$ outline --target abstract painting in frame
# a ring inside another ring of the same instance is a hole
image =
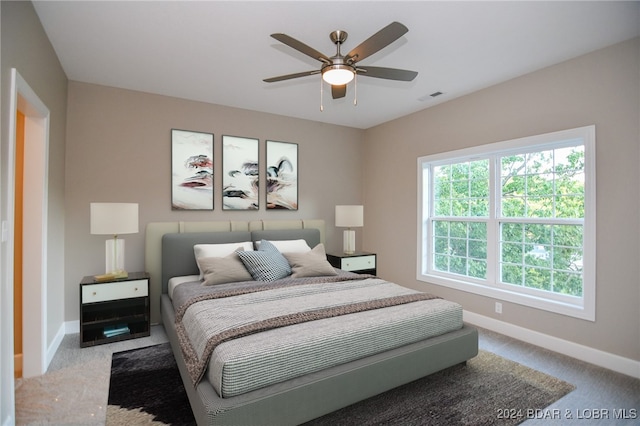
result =
[[[209,133],[172,129],[171,133],[172,147],[172,210],[213,210],[214,206],[213,173],[213,145],[214,135]]]
[[[222,160],[223,210],[255,210],[259,209],[259,139],[222,135]]]
[[[298,145],[294,143],[272,141],[266,141],[266,209],[273,209],[298,210]]]

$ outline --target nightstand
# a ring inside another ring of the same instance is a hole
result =
[[[84,277],[80,284],[80,346],[84,347],[136,338],[150,335],[149,273],[144,272],[129,273],[128,278],[97,282],[92,275]]]
[[[356,252],[352,254],[338,253],[340,254],[327,254],[327,258],[330,264],[335,267],[344,270],[361,274],[369,274],[376,275],[376,254],[367,252]]]

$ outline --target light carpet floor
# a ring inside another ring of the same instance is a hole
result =
[[[112,353],[165,342],[167,339],[162,326],[154,326],[150,337],[81,349],[78,342],[79,335],[66,335],[46,374],[40,377],[16,381],[16,425],[105,425],[110,370]],[[636,410],[639,417],[635,419],[573,419],[569,424],[608,425],[638,425],[640,417],[640,380],[561,355],[480,328],[480,348],[566,381],[577,386],[575,390],[548,407],[549,409],[568,410],[572,413],[593,413],[597,410],[607,410],[610,414],[615,410]],[[529,419],[523,424],[528,425],[568,424],[567,419]]]

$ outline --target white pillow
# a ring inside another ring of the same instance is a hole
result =
[[[280,253],[305,253],[311,251],[311,249],[303,238],[296,240],[267,240],[277,248]],[[256,248],[259,249],[260,245],[260,241],[256,241]]]
[[[200,244],[194,245],[194,252],[197,264],[199,258],[219,257],[221,258],[229,255],[236,251],[236,249],[241,248],[246,251],[253,251],[253,244],[250,240],[246,242],[215,244]],[[200,265],[198,263],[199,273],[199,279],[203,279],[204,277],[203,271],[200,269]]]

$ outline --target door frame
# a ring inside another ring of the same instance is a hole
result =
[[[24,280],[23,287],[23,377],[32,377],[44,374],[48,366],[47,351],[47,266],[48,168],[50,111],[15,68],[11,68],[11,83],[9,121],[8,172],[6,214],[7,220],[3,224],[3,241],[6,241],[4,258],[6,267],[2,280],[7,284],[2,287],[2,311],[7,313],[2,318],[10,323],[4,329],[2,356],[11,371],[11,380],[13,381],[13,278],[14,235],[15,177],[16,118],[18,109],[25,115],[25,160],[28,171],[25,175],[25,193],[29,191],[29,196],[25,198],[24,235],[24,251],[29,256],[24,256],[23,269]],[[10,386],[11,400],[15,400],[14,386]],[[2,388],[7,389],[4,382]],[[2,381],[8,380],[5,376]]]

